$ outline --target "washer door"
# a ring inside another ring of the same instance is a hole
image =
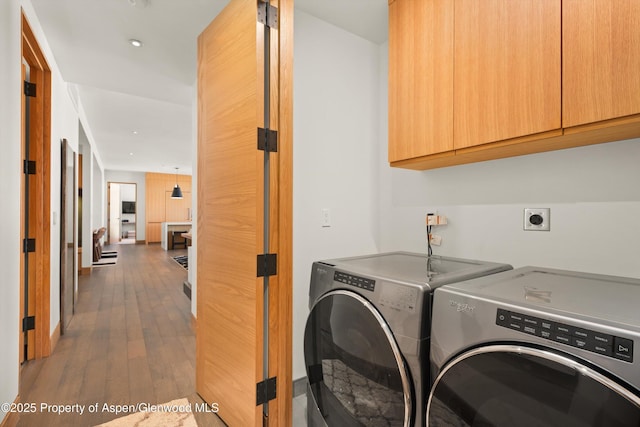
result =
[[[380,314],[367,300],[353,292],[338,290],[323,295],[313,307],[306,324],[304,343],[305,360],[310,389],[319,410],[328,426],[410,426],[412,411],[411,390],[408,373],[397,344],[388,326]]]
[[[427,418],[429,427],[440,426],[560,426],[564,427],[621,426],[640,427],[640,396],[592,369],[574,360],[549,351],[512,345],[496,345],[476,349],[463,354],[450,362],[437,378],[432,389],[427,408]]]

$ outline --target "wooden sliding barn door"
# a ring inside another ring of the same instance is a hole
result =
[[[217,404],[218,414],[229,426],[291,426],[291,214],[292,176],[291,133],[292,41],[293,2],[289,0],[272,1],[268,4],[252,0],[232,0],[198,38],[198,124],[197,291],[196,388],[207,404]]]

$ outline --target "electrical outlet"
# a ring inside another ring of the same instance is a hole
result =
[[[524,208],[524,231],[550,231],[550,208]]]

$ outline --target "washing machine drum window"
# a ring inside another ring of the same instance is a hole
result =
[[[435,381],[427,406],[427,418],[429,427],[448,426],[494,426],[498,427],[529,426],[590,427],[594,426],[609,427],[615,426],[640,427],[640,396],[610,379],[573,359],[557,354],[535,348],[503,345],[484,347],[467,352],[448,364]]]
[[[411,389],[407,371],[396,342],[379,312],[368,302],[357,294],[346,291],[332,291],[320,298],[312,309],[306,324],[304,343],[305,360],[311,393],[327,425],[339,427],[358,426],[410,426],[412,413]]]

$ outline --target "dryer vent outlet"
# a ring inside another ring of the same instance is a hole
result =
[[[524,227],[523,227],[525,231],[550,231],[550,208],[525,208],[524,211]]]

